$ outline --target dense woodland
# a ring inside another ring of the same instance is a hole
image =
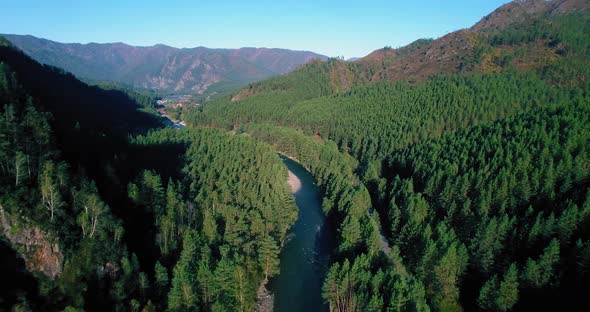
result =
[[[588,82],[590,49],[590,21],[584,14],[544,17],[503,30],[483,33],[475,55],[465,59],[463,74],[434,77],[422,82],[411,81],[366,83],[362,74],[351,80],[349,91],[339,91],[331,76],[339,65],[337,60],[305,66],[293,74],[253,85],[235,96],[217,100],[192,114],[189,121],[196,125],[206,125],[250,133],[295,157],[315,175],[325,194],[326,213],[339,224],[339,244],[324,286],[324,298],[337,311],[397,311],[428,310],[455,311],[463,309],[506,310],[557,305],[581,301],[587,281],[588,235],[589,114]],[[524,69],[519,66],[524,54],[539,44],[555,52],[553,56]],[[353,156],[357,162],[339,161],[353,170],[352,178],[341,168],[325,179],[324,171],[336,164],[325,150],[340,150],[343,159]],[[378,237],[368,224],[369,215],[379,220],[391,249],[385,258],[379,252]],[[365,186],[371,196],[347,207],[348,187],[363,190]],[[352,76],[363,71],[362,64],[346,67]],[[329,196],[334,185],[337,196]],[[338,213],[331,213],[332,206],[338,207]]]
[[[2,172],[0,204],[4,231],[10,231],[4,242],[11,244],[29,264],[44,245],[56,244],[57,248],[52,255],[42,254],[39,267],[50,266],[44,260],[53,255],[61,261],[51,276],[36,271],[17,276],[30,282],[4,286],[0,301],[1,309],[42,310],[163,310],[180,311],[191,310],[252,311],[259,285],[278,273],[278,255],[286,233],[298,215],[286,181],[287,172],[275,151],[268,145],[249,138],[210,129],[181,131],[157,130],[141,135],[142,130],[159,126],[160,122],[143,113],[139,104],[129,95],[86,86],[68,74],[39,65],[3,42],[0,67],[0,93],[2,102],[1,149]],[[88,102],[88,108],[66,114],[67,105],[74,105],[71,94],[79,94],[75,99]],[[26,237],[34,243],[12,242],[10,238],[38,231],[42,238]],[[24,74],[47,75],[45,82],[21,80]],[[111,102],[115,111],[109,115],[111,106],[95,107],[92,102]],[[106,117],[88,126],[93,114]]]
[[[140,271],[137,257],[127,249],[124,239],[125,230],[121,221],[113,213],[99,193],[95,183],[85,174],[81,162],[65,160],[59,145],[65,143],[56,139],[55,115],[30,94],[20,81],[20,77],[7,63],[1,62],[0,67],[0,96],[3,104],[2,108],[1,129],[2,145],[0,155],[2,162],[2,172],[0,204],[3,224],[10,223],[10,228],[3,229],[17,236],[21,231],[24,235],[32,229],[42,232],[39,244],[58,242],[57,254],[63,254],[63,268],[57,268],[61,273],[54,279],[35,272],[36,281],[19,289],[10,289],[2,294],[0,304],[7,309],[14,303],[21,310],[39,310],[68,309],[72,311],[87,304],[119,305],[124,303],[135,304],[147,280],[146,273]],[[3,47],[2,61],[14,62],[26,60],[7,47]],[[69,130],[79,132],[73,135],[73,139],[84,137],[88,139],[93,137],[78,126]],[[36,246],[20,245],[21,250],[27,257],[34,256]],[[36,66],[31,67],[42,73],[45,69]],[[56,71],[55,76],[64,75]],[[81,160],[82,156],[71,159]],[[35,240],[33,236],[25,240]]]
[[[139,89],[110,82],[99,82],[95,84],[102,89],[107,90],[118,91],[125,94],[128,98],[146,109],[151,110],[155,110],[157,107],[157,101],[161,99],[157,92],[150,90]]]
[[[437,75],[424,80],[370,81],[388,61],[347,63],[337,59],[307,64],[291,74],[256,83],[231,96],[217,98],[188,113],[188,129],[157,129],[159,122],[140,110],[154,99],[131,90],[88,87],[67,73],[35,63],[3,41],[0,50],[0,130],[1,210],[13,234],[32,228],[40,229],[47,241],[57,242],[64,259],[62,271],[53,278],[35,271],[22,276],[35,285],[9,288],[0,294],[0,307],[37,310],[253,311],[258,287],[279,273],[279,253],[298,214],[277,151],[301,163],[314,177],[323,195],[322,206],[337,242],[321,295],[334,311],[499,311],[561,308],[583,304],[590,280],[590,17],[580,13],[531,17],[508,28],[481,31],[476,46],[453,75]],[[424,40],[399,51],[398,57],[433,40]],[[26,258],[27,247],[13,243],[12,247]],[[543,52],[526,61],[532,51]]]
[[[171,311],[201,310],[232,311],[252,311],[260,281],[266,281],[278,272],[280,246],[284,242],[288,230],[297,218],[297,212],[286,181],[287,172],[275,151],[268,145],[240,135],[232,135],[211,129],[194,129],[178,130],[166,129],[135,138],[134,142],[139,145],[186,144],[182,173],[179,180],[169,180],[165,184],[159,175],[152,171],[146,171],[129,185],[129,196],[138,207],[153,214],[158,233],[156,241],[161,251],[161,262],[156,263],[156,269],[163,264],[173,269],[167,300],[167,309]],[[159,298],[162,303],[167,298]]]

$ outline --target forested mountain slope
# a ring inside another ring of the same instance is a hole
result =
[[[336,91],[348,90],[352,87],[371,81],[420,81],[436,75],[483,73],[495,73],[513,69],[522,70],[538,70],[563,58],[566,52],[563,41],[578,29],[562,24],[567,23],[562,17],[566,15],[587,16],[590,6],[585,0],[525,0],[510,2],[484,18],[471,28],[459,30],[437,39],[419,39],[407,46],[395,49],[388,47],[373,52],[365,57],[353,62],[345,62],[334,58],[320,70],[313,64],[306,66],[298,73],[254,84],[238,93],[234,99],[240,99],[269,91],[269,87],[274,86],[274,91],[300,90],[299,84],[305,84],[302,78],[324,81],[321,87]],[[309,97],[319,96],[324,94],[310,93]],[[321,78],[317,75],[322,71]],[[276,88],[280,83],[281,89]]]
[[[184,166],[178,180],[164,183],[158,174],[152,171],[145,171],[128,187],[129,196],[138,208],[153,213],[158,238],[156,242],[161,252],[160,260],[156,264],[156,273],[168,267],[173,274],[168,284],[168,279],[156,277],[159,289],[158,296],[154,297],[157,307],[171,311],[215,310],[240,311],[253,311],[258,287],[278,272],[280,247],[286,238],[287,231],[296,220],[297,212],[286,181],[287,173],[278,156],[270,146],[247,137],[232,135],[213,129],[192,129],[180,130],[166,129],[135,138],[134,142],[140,146],[167,145],[186,145]]]
[[[277,273],[280,246],[297,215],[286,179],[287,173],[278,156],[270,146],[247,137],[233,135],[212,129],[164,130],[141,134],[161,125],[153,116],[142,112],[138,103],[122,92],[88,86],[60,70],[39,64],[2,39],[0,49],[0,153],[1,171],[0,222],[2,245],[2,260],[15,264],[16,275],[21,282],[3,282],[0,297],[0,309],[41,310],[45,311],[164,310],[178,311],[202,309],[252,310],[257,289],[261,282]]]
[[[569,92],[566,88],[584,89],[588,72],[587,63],[589,52],[587,44],[588,14],[575,13],[564,15],[530,17],[526,23],[536,26],[506,29],[486,37],[488,49],[494,49],[494,44],[507,53],[521,43],[533,43],[544,37],[545,45],[559,47],[561,55],[525,69],[506,61],[495,71],[448,76],[438,76],[421,83],[409,81],[369,83],[363,78],[351,79],[353,85],[348,92],[342,92],[329,77],[342,66],[349,72],[351,77],[363,77],[368,71],[360,64],[343,64],[336,60],[323,63],[310,64],[291,74],[252,85],[231,98],[221,98],[200,110],[195,110],[188,120],[198,124],[205,124],[228,128],[237,128],[248,123],[267,122],[298,128],[309,134],[317,134],[337,142],[359,159],[376,155],[383,157],[394,149],[433,135],[440,135],[443,131],[457,129],[477,122],[501,118],[542,103],[565,100]],[[522,54],[525,58],[531,54]]]
[[[590,169],[589,147],[590,67],[590,18],[585,1],[515,1],[486,18],[473,29],[456,32],[440,39],[419,41],[403,49],[377,51],[364,60],[348,64],[337,60],[309,64],[290,74],[253,84],[231,97],[219,99],[192,113],[188,121],[193,127],[210,126],[247,133],[295,156],[319,179],[328,218],[338,225],[338,248],[334,252],[333,265],[324,284],[324,297],[335,311],[399,311],[522,310],[555,308],[583,304],[583,293],[588,291],[588,193]],[[393,250],[383,255],[378,243],[379,223]],[[346,169],[336,169],[339,162],[348,163],[354,174],[349,177]],[[352,155],[357,162],[343,161]],[[493,20],[503,20],[494,28]]]
[[[560,16],[572,14],[587,14],[590,8],[586,0],[524,0],[507,3],[470,28],[457,31],[427,43],[418,41],[410,46],[399,49],[395,58],[382,57],[383,67],[372,77],[372,81],[385,80],[394,81],[406,79],[422,80],[437,74],[466,73],[484,73],[501,71],[507,67],[522,69],[540,68],[563,55],[562,38],[554,33],[562,26],[556,20]]]
[[[2,171],[0,206],[3,240],[17,250],[34,278],[30,283],[12,288],[16,284],[4,283],[0,303],[3,309],[8,309],[14,304],[21,309],[46,310],[60,310],[68,307],[94,306],[98,309],[128,302],[134,294],[138,294],[137,279],[146,279],[146,274],[140,271],[137,258],[126,246],[124,224],[113,212],[100,192],[109,193],[107,189],[98,187],[93,179],[104,180],[107,176],[98,174],[112,163],[112,152],[124,142],[127,135],[141,126],[155,126],[159,124],[136,110],[136,104],[123,95],[89,87],[57,69],[43,66],[31,60],[2,39],[0,50],[0,97],[2,105],[1,133],[2,143],[1,155]],[[105,115],[103,121],[90,117],[95,114]],[[127,122],[133,122],[137,126],[130,126]]]
[[[217,99],[190,112],[187,130],[155,129],[161,124],[140,109],[137,95],[87,86],[63,71],[37,63],[0,38],[0,218],[2,250],[10,249],[18,276],[27,283],[2,283],[0,309],[67,311],[89,310],[253,311],[258,289],[279,272],[279,254],[297,214],[278,151],[296,160],[312,173],[323,196],[322,208],[336,241],[322,295],[333,311],[488,311],[573,309],[584,306],[590,283],[590,18],[587,1],[569,0],[511,2],[472,27],[435,40],[421,40],[400,49],[385,48],[353,63],[336,59],[312,62],[291,73],[250,85],[234,95]]]
[[[138,87],[173,93],[200,93],[222,91],[228,88],[235,88],[251,82],[286,73],[313,59],[326,59],[326,57],[312,52],[262,48],[220,49],[212,49],[203,47],[179,49],[164,45],[144,47],[131,46],[123,43],[101,44],[94,43],[84,44],[71,44],[52,41],[31,36],[11,35],[3,35],[11,42],[38,62],[62,68],[81,78],[96,81],[110,81]]]

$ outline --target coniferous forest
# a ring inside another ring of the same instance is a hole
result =
[[[288,74],[253,83],[231,94],[221,95],[183,113],[187,126],[182,129],[166,128],[155,111],[158,94],[106,83],[91,87],[61,69],[37,63],[5,39],[0,39],[0,268],[0,311],[260,311],[260,291],[280,275],[280,252],[289,241],[299,210],[287,181],[288,173],[279,153],[299,162],[315,179],[328,229],[319,233],[334,238],[320,296],[332,311],[513,311],[582,309],[590,289],[590,16],[587,2],[575,10],[534,12],[502,25],[476,27],[434,40],[421,40],[400,49],[385,48],[374,56],[352,62],[334,58],[309,62]],[[422,66],[441,69],[428,74],[401,72]],[[428,60],[427,53],[453,54],[451,69],[449,59]],[[529,5],[532,0],[507,5]]]

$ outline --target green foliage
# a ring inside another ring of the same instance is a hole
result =
[[[502,281],[498,283],[498,279],[496,275],[492,276],[489,280],[485,282],[480,291],[478,300],[478,304],[482,309],[490,311],[508,311],[518,302],[518,289],[519,285],[518,276],[518,270],[515,264],[512,264],[505,273]]]
[[[159,287],[164,288],[168,285],[169,281],[169,277],[167,269],[158,262],[156,262],[154,272],[155,270],[155,282],[158,286]]]
[[[473,55],[464,59],[472,73],[488,59],[500,69],[495,73],[438,76],[419,83],[405,81],[364,84],[363,76],[371,70],[361,66],[339,67],[337,60],[305,66],[295,73],[253,85],[232,98],[221,98],[188,115],[189,123],[196,126],[212,126],[246,133],[271,144],[278,150],[302,163],[316,178],[324,196],[324,211],[339,227],[338,262],[334,264],[327,279],[324,296],[332,305],[376,309],[384,307],[395,310],[412,301],[401,291],[394,296],[382,291],[374,293],[362,287],[351,290],[351,279],[345,273],[366,252],[377,258],[379,221],[383,222],[384,233],[393,250],[388,256],[389,266],[376,260],[368,266],[369,271],[403,272],[420,284],[427,298],[421,307],[443,310],[460,310],[464,302],[471,303],[477,298],[459,298],[467,274],[482,274],[487,280],[482,289],[479,304],[486,309],[506,311],[515,306],[521,289],[553,286],[554,272],[577,239],[585,239],[588,211],[583,208],[590,175],[588,144],[590,140],[588,101],[589,52],[588,17],[582,14],[531,17],[513,27],[481,34]],[[581,264],[586,265],[586,249],[581,241],[577,250]],[[347,88],[339,88],[333,77],[345,81],[352,76]],[[381,218],[368,218],[372,207],[376,208]],[[528,59],[523,51],[542,51]],[[560,247],[569,250],[559,254]],[[551,249],[541,250],[550,243]],[[395,301],[397,308],[388,307]]]
[[[96,85],[102,89],[109,90],[118,91],[126,95],[130,100],[134,101],[143,107],[153,109],[157,109],[157,101],[162,98],[153,91],[149,90],[145,90],[134,88],[128,87],[114,83],[110,82],[101,82]]]
[[[497,277],[495,274],[493,277],[485,282],[480,291],[478,299],[478,303],[479,307],[485,310],[493,310],[495,307],[495,297],[498,295],[496,294],[498,287],[498,282]]]
[[[543,287],[549,283],[554,274],[554,267],[559,261],[559,255],[560,249],[559,242],[554,238],[543,251],[543,253],[538,260],[528,259],[528,260],[524,269],[522,277],[525,283],[532,287],[537,288]]]
[[[124,239],[126,230],[133,231],[133,227],[125,227],[120,219],[122,203],[119,198],[121,180],[125,181],[126,176],[116,169],[116,165],[125,165],[126,141],[129,134],[146,126],[150,127],[159,125],[152,118],[137,111],[137,102],[115,90],[107,91],[85,85],[62,70],[38,64],[11,46],[1,45],[0,51],[0,202],[5,214],[16,221],[15,230],[29,228],[38,233],[35,239],[25,238],[28,244],[47,241],[44,246],[59,255],[63,255],[63,263],[44,263],[57,260],[48,257],[47,253],[30,253],[38,247],[28,247],[12,240],[13,247],[21,252],[21,256],[40,265],[55,265],[58,275],[53,279],[35,273],[36,284],[23,292],[30,300],[33,310],[62,310],[67,307],[81,309],[88,305],[107,310],[138,309],[146,303],[152,289],[146,272],[140,272],[137,256],[129,254]]]
[[[518,271],[515,265],[513,263],[508,269],[504,276],[503,280],[500,284],[498,291],[498,298],[496,299],[496,303],[499,311],[505,311],[509,310],[517,303],[518,299],[518,289],[519,285],[518,278]]]
[[[330,303],[334,311],[354,311],[367,309],[374,311],[423,311],[430,311],[425,299],[424,285],[410,277],[389,271],[385,274],[382,270],[373,271],[369,255],[362,254],[357,257],[352,265],[346,259],[342,265],[335,263],[329,270],[323,288],[323,298]],[[387,304],[383,299],[388,297]]]
[[[264,267],[265,280],[268,280],[269,277],[279,273],[279,258],[278,260],[279,252],[279,248],[277,244],[274,240],[267,236],[260,244],[259,251],[260,262],[263,263]]]
[[[590,25],[587,15],[535,16],[504,30],[482,33],[472,55],[466,58],[461,75],[437,76],[419,83],[409,81],[368,83],[375,73],[372,65],[343,62],[337,59],[309,64],[290,74],[252,85],[231,97],[220,97],[189,113],[190,129],[154,131],[131,140],[137,147],[179,147],[183,150],[182,169],[166,182],[159,170],[140,170],[127,189],[132,208],[152,216],[161,257],[156,259],[154,286],[120,241],[124,229],[91,181],[71,174],[53,146],[50,119],[20,87],[8,67],[0,62],[0,98],[4,104],[0,116],[0,184],[5,195],[0,203],[11,213],[20,215],[54,232],[67,245],[67,263],[57,284],[65,302],[77,307],[83,306],[83,286],[106,263],[117,263],[118,273],[108,274],[113,286],[108,295],[116,306],[136,310],[153,298],[158,308],[177,310],[252,311],[258,283],[278,274],[280,247],[297,216],[286,180],[287,173],[275,151],[295,159],[313,174],[324,196],[322,206],[329,222],[336,225],[337,244],[323,288],[323,297],[335,311],[457,311],[477,305],[484,310],[507,311],[519,306],[528,294],[556,292],[587,282],[590,265],[589,221],[590,215],[590,65]],[[529,67],[520,67],[535,46],[545,53]],[[430,42],[424,41],[399,51],[401,55]],[[499,70],[469,73],[487,64]],[[477,298],[461,297],[472,292],[465,287],[480,289]]]
[[[197,288],[197,281],[196,268],[198,260],[197,255],[200,244],[198,234],[193,230],[187,230],[184,235],[182,251],[178,263],[175,265],[171,288],[168,297],[168,311],[194,311],[198,310],[199,298]]]
[[[358,159],[381,159],[397,149],[433,136],[437,136],[446,131],[458,129],[474,123],[498,119],[552,101],[558,101],[562,96],[534,75],[510,73],[463,77],[438,77],[425,83],[414,86],[404,82],[396,83],[383,82],[355,88],[348,92],[330,96],[311,98],[293,95],[291,99],[285,99],[285,94],[266,93],[248,98],[237,105],[231,101],[223,102],[219,101],[206,106],[202,112],[195,112],[187,120],[198,125],[207,125],[236,128],[249,123],[264,122],[301,129],[308,134],[318,134],[322,137],[337,142],[341,150],[348,151]],[[223,125],[230,119],[233,125]],[[418,103],[421,109],[416,109]]]
[[[278,273],[280,245],[298,215],[287,182],[287,172],[276,152],[268,145],[240,135],[233,135],[210,129],[171,130],[155,131],[133,140],[138,145],[166,144],[181,144],[186,146],[185,162],[180,181],[171,180],[164,186],[156,172],[145,171],[128,187],[130,197],[138,207],[153,212],[160,234],[159,248],[164,256],[173,256],[180,251],[180,260],[176,263],[172,280],[172,287],[168,296],[168,310],[189,309],[206,309],[249,310],[254,306],[255,291],[260,281]],[[187,233],[195,233],[199,232],[198,245],[187,245]]]
[[[338,249],[342,252],[358,249],[375,251],[375,238],[379,236],[379,228],[377,218],[371,217],[371,199],[367,190],[354,173],[357,163],[353,158],[348,155],[340,153],[336,145],[329,141],[319,141],[306,136],[297,130],[266,125],[253,125],[247,129],[249,134],[258,139],[271,144],[280,152],[295,159],[312,173],[324,195],[322,203],[324,213],[332,218],[340,226],[338,240],[340,245]]]

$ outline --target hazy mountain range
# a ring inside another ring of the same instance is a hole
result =
[[[131,86],[173,93],[201,93],[220,91],[289,72],[314,59],[326,59],[327,57],[313,52],[263,48],[217,49],[202,47],[180,49],[160,44],[146,47],[133,46],[123,43],[90,43],[86,44],[57,42],[28,35],[2,35],[34,59],[42,63],[62,68],[85,80],[96,81],[113,81]]]

